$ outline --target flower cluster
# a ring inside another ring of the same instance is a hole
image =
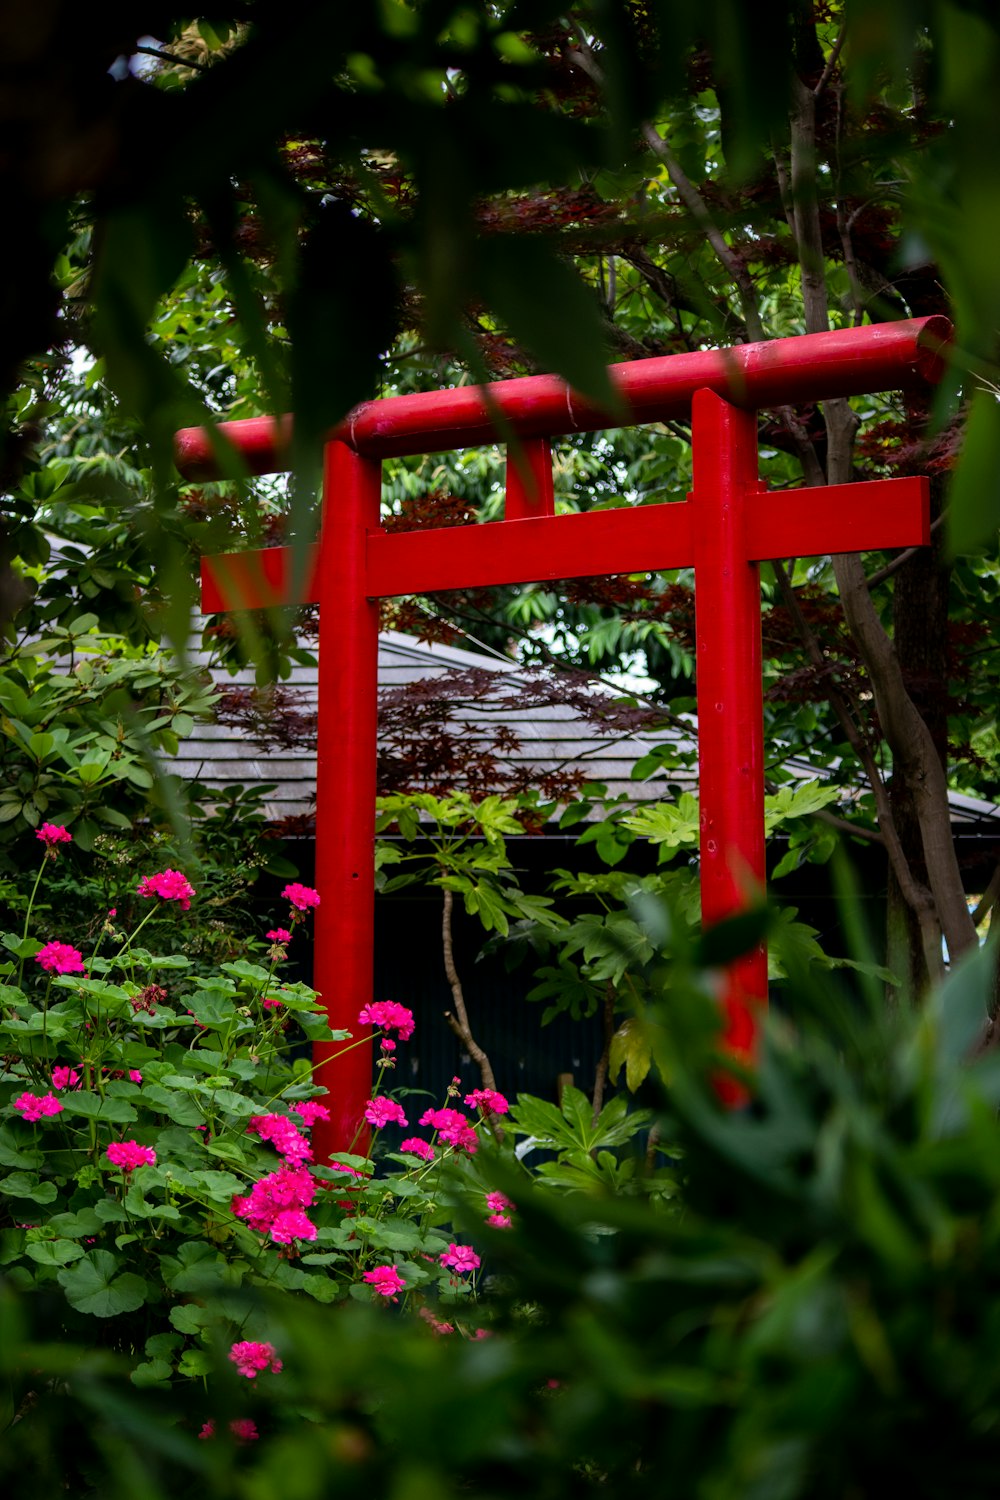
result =
[[[262,1140],[270,1142],[278,1153],[295,1165],[312,1159],[312,1153],[309,1143],[288,1117],[274,1113],[260,1116],[252,1116],[247,1126],[247,1133],[258,1135]]]
[[[51,1092],[41,1096],[35,1095],[29,1092],[24,1092],[13,1101],[13,1107],[20,1112],[26,1121],[35,1122],[44,1117],[56,1115],[63,1110],[63,1106],[57,1098]]]
[[[461,1246],[452,1242],[439,1258],[441,1264],[454,1270],[460,1274],[478,1269],[481,1263],[480,1258],[472,1248],[467,1246]]]
[[[268,1371],[278,1373],[283,1369],[282,1361],[276,1357],[275,1346],[268,1342],[243,1341],[232,1344],[228,1357],[236,1366],[238,1374],[252,1380],[261,1372]]]
[[[412,1011],[397,1002],[391,1001],[378,1001],[368,1005],[359,1013],[359,1024],[367,1024],[386,1030],[396,1030],[401,1041],[407,1041],[412,1036],[415,1024]]]
[[[507,1099],[501,1094],[495,1090],[483,1088],[476,1090],[465,1096],[465,1104],[470,1109],[479,1108],[483,1116],[508,1114],[509,1106]]]
[[[433,1146],[427,1141],[419,1137],[411,1137],[401,1141],[400,1150],[417,1156],[426,1161],[430,1161],[434,1159],[435,1154]]]
[[[247,1442],[259,1440],[259,1432],[253,1419],[243,1418],[230,1421],[228,1425],[230,1430],[239,1442]],[[199,1439],[203,1440],[214,1439],[216,1432],[214,1420],[210,1419],[204,1423],[198,1435]]]
[[[445,1321],[439,1320],[429,1307],[424,1306],[419,1309],[419,1315],[430,1327],[437,1337],[454,1333],[455,1329],[453,1324]]]
[[[157,897],[163,900],[178,900],[182,911],[190,908],[190,899],[195,893],[194,889],[182,873],[168,868],[163,872],[144,877],[138,885],[137,894],[143,898]]]
[[[84,972],[84,965],[81,952],[70,945],[52,941],[42,947],[35,956],[35,960],[43,970],[53,973],[63,974],[67,973]]]
[[[315,1197],[316,1183],[306,1168],[281,1168],[256,1182],[249,1196],[235,1196],[230,1206],[234,1215],[245,1220],[255,1232],[269,1235],[276,1244],[289,1244],[294,1239],[311,1241],[316,1239],[317,1229],[303,1210],[311,1206]]]
[[[266,936],[270,942],[277,944],[285,944],[291,941],[292,937],[291,932],[283,928],[277,928],[267,931]]]
[[[283,889],[282,896],[288,899],[294,909],[300,912],[305,912],[311,908],[316,908],[320,903],[320,896],[316,890],[293,881]]]
[[[516,1205],[497,1190],[486,1194],[486,1205],[491,1211],[486,1220],[487,1225],[497,1228],[507,1228],[511,1226],[510,1214],[515,1211]]]
[[[113,1165],[121,1168],[123,1172],[128,1173],[141,1165],[156,1165],[156,1155],[153,1148],[143,1146],[133,1140],[109,1144],[105,1153],[109,1162]]]
[[[36,838],[44,842],[46,846],[46,853],[55,857],[55,846],[61,843],[68,843],[72,841],[72,836],[68,829],[62,826],[46,822],[36,831]]]
[[[51,1071],[51,1080],[54,1089],[61,1091],[68,1088],[78,1087],[80,1083],[80,1076],[75,1069],[70,1066],[55,1065]]]
[[[309,1128],[318,1120],[328,1121],[330,1117],[328,1108],[320,1103],[311,1100],[294,1103],[289,1106],[293,1112],[299,1116],[305,1128]]]
[[[145,986],[129,998],[133,1013],[137,1014],[141,1011],[153,1016],[156,1012],[156,1006],[163,1003],[167,997],[167,990],[162,986],[152,983]]]
[[[440,1135],[441,1139],[458,1150],[463,1150],[470,1154],[475,1154],[479,1142],[474,1129],[467,1118],[460,1111],[446,1107],[439,1109],[428,1109],[420,1119],[419,1124],[432,1127]]]
[[[381,1128],[388,1124],[396,1123],[405,1126],[409,1123],[402,1108],[397,1102],[382,1096],[378,1096],[370,1101],[364,1111],[365,1119],[376,1128]]]
[[[384,1264],[364,1273],[363,1280],[372,1286],[374,1294],[395,1300],[398,1292],[405,1289],[405,1283],[394,1266]]]

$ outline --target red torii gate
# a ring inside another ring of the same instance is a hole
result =
[[[552,376],[524,377],[481,388],[462,387],[374,401],[358,407],[326,438],[322,525],[303,589],[291,598],[291,548],[248,551],[204,559],[202,605],[206,613],[315,601],[338,617],[338,657],[319,655],[316,880],[322,899],[316,914],[314,981],[334,1027],[356,1028],[359,1011],[372,999],[378,604],[383,596],[694,566],[703,923],[710,926],[746,906],[749,884],[765,882],[762,696],[759,561],[916,545],[929,542],[928,480],[902,478],[771,494],[757,478],[757,409],[902,388],[921,388],[940,377],[950,324],[933,317],[620,364],[609,370],[627,416],[608,416]],[[679,418],[692,413],[693,490],[686,501],[555,516],[549,439],[554,436]],[[520,454],[508,453],[505,519],[492,523],[405,533],[383,531],[379,520],[382,459],[497,442],[497,411],[520,442]],[[320,1076],[330,1090],[331,1124],[313,1129],[318,1160],[356,1140],[372,1085],[371,1046],[358,1046]],[[727,977],[725,1046],[743,1058],[753,1054],[757,1012],[767,998],[767,955],[762,945],[735,964]],[[225,422],[220,428],[253,473],[287,469],[291,418]],[[207,430],[187,429],[176,436],[176,465],[192,479],[219,473]],[[314,1061],[323,1065],[337,1048],[319,1043]]]

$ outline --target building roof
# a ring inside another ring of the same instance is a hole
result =
[[[513,721],[518,743],[508,753],[512,761],[542,773],[558,766],[581,766],[590,781],[605,783],[610,797],[625,792],[639,802],[663,794],[644,783],[631,780],[631,769],[638,759],[669,738],[694,754],[695,734],[668,730],[603,733],[571,706],[559,703],[511,709],[509,700],[535,684],[532,675],[486,655],[443,644],[422,642],[397,632],[387,630],[379,636],[378,679],[380,693],[422,680],[475,670],[496,676],[496,698],[505,700],[502,716]],[[315,805],[315,750],[304,747],[276,747],[263,751],[245,732],[220,724],[199,724],[183,741],[171,768],[181,775],[221,789],[250,782],[275,784],[263,802],[266,816],[273,820],[310,813]],[[293,664],[290,676],[283,685],[302,711],[316,711],[318,667]],[[482,742],[490,740],[497,724],[497,711],[488,707],[460,706],[454,718],[482,727]],[[220,689],[254,686],[253,669],[246,669],[232,676],[220,669],[213,674]],[[670,779],[697,785],[697,772],[684,770]]]
[[[424,642],[391,630],[379,636],[378,677],[380,693],[425,679],[466,673],[472,669],[495,675],[497,707],[458,706],[454,717],[473,725],[473,737],[490,742],[500,713],[516,731],[516,743],[507,753],[511,762],[542,775],[558,767],[580,767],[590,781],[605,784],[609,798],[623,794],[636,803],[658,800],[686,789],[697,792],[696,723],[693,717],[668,726],[627,731],[602,728],[574,707],[560,702],[511,707],[511,699],[535,686],[535,676],[508,663],[450,645]],[[219,789],[256,783],[274,785],[263,801],[264,814],[272,821],[311,814],[315,805],[315,750],[306,746],[260,748],[245,731],[218,724],[199,724],[182,742],[172,769],[182,776]],[[990,803],[959,793],[950,793],[952,821],[969,834],[981,830],[995,837],[1000,810]],[[645,780],[632,780],[631,771],[639,759],[667,741],[689,756],[689,764],[670,767],[669,789],[662,773]],[[304,712],[316,711],[318,668],[294,663],[285,687]],[[214,673],[219,688],[253,687],[252,668],[232,676],[220,669]],[[806,760],[790,757],[784,764],[795,780],[816,777],[817,769]],[[595,698],[614,699],[609,690],[593,687]]]

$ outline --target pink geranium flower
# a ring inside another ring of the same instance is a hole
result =
[[[289,1161],[296,1164],[312,1159],[312,1152],[307,1140],[288,1117],[272,1113],[264,1116],[252,1116],[247,1126],[247,1133],[256,1134],[263,1140],[271,1143],[277,1151]]]
[[[79,1085],[81,1076],[70,1066],[57,1065],[52,1068],[51,1078],[53,1087],[59,1091]]]
[[[317,1238],[317,1228],[301,1210],[284,1210],[277,1215],[270,1227],[270,1234],[273,1241],[279,1244],[290,1244],[292,1240],[313,1241]]]
[[[232,1212],[238,1217],[244,1219],[255,1232],[270,1235],[276,1243],[288,1244],[293,1239],[314,1240],[318,1231],[303,1211],[314,1202],[316,1182],[305,1168],[283,1167],[256,1182],[249,1196],[234,1196],[231,1205]]]
[[[195,893],[194,889],[182,873],[168,868],[163,872],[143,877],[137,889],[137,894],[143,898],[157,897],[163,900],[177,900],[182,910],[189,910],[190,899]]]
[[[52,941],[42,947],[35,955],[35,960],[43,970],[57,974],[84,972],[84,965],[81,952],[70,945]]]
[[[368,1005],[359,1013],[359,1024],[367,1024],[386,1030],[396,1030],[401,1040],[407,1041],[413,1033],[415,1024],[412,1011],[397,1002],[391,1001],[378,1001]]]
[[[72,841],[72,834],[63,826],[45,822],[36,832],[36,838],[44,842],[48,851],[54,851],[54,846],[61,843],[67,843]]]
[[[53,1116],[62,1111],[64,1107],[56,1097],[51,1093],[40,1096],[25,1091],[13,1101],[13,1107],[22,1114],[25,1120],[33,1123],[44,1117]]]
[[[277,928],[268,931],[265,936],[272,942],[280,944],[284,944],[290,942],[292,938],[292,933],[283,928]]]
[[[303,912],[316,907],[320,904],[320,896],[316,890],[296,882],[292,882],[282,890],[282,896],[288,899],[294,908]]]
[[[318,1120],[328,1121],[330,1117],[328,1108],[317,1101],[301,1101],[291,1105],[291,1110],[299,1116],[305,1128],[309,1128]]]
[[[259,1433],[255,1423],[252,1419],[243,1418],[230,1421],[229,1428],[238,1441],[243,1442],[255,1441],[259,1439]],[[198,1435],[199,1439],[203,1440],[214,1439],[216,1434],[214,1420],[210,1419],[204,1423]]]
[[[261,1372],[269,1370],[274,1373],[279,1373],[283,1369],[282,1361],[276,1357],[275,1347],[270,1342],[241,1341],[233,1344],[227,1357],[235,1364],[240,1375],[252,1380]]]
[[[133,1140],[109,1144],[104,1153],[111,1164],[121,1168],[126,1174],[143,1165],[156,1165],[156,1154],[152,1147],[143,1146]]]
[[[474,1129],[466,1117],[460,1111],[447,1107],[439,1109],[428,1109],[418,1122],[437,1131],[443,1141],[459,1150],[463,1150],[470,1154],[475,1154],[478,1146],[478,1139]]]
[[[429,1307],[424,1306],[419,1309],[419,1315],[431,1328],[436,1335],[442,1336],[454,1333],[454,1324],[438,1319]]]
[[[505,1097],[497,1091],[485,1088],[476,1090],[465,1096],[464,1102],[468,1108],[479,1108],[485,1117],[492,1114],[506,1114],[509,1110],[509,1104]]]
[[[380,1096],[370,1100],[364,1111],[365,1119],[376,1128],[381,1128],[390,1123],[396,1123],[405,1126],[409,1123],[402,1108],[396,1101]]]
[[[516,1205],[501,1193],[497,1191],[490,1191],[486,1196],[486,1204],[492,1213],[497,1214],[510,1213],[516,1209]]]
[[[460,1246],[452,1241],[446,1251],[441,1254],[439,1258],[442,1265],[449,1267],[460,1273],[471,1271],[479,1268],[481,1263],[480,1258],[472,1248],[467,1246]]]
[[[405,1289],[405,1283],[394,1266],[384,1265],[373,1269],[364,1273],[363,1280],[372,1286],[375,1294],[395,1300],[397,1292]]]
[[[434,1160],[435,1150],[428,1141],[414,1136],[401,1141],[400,1151],[412,1153],[426,1161]]]

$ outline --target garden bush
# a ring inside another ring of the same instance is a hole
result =
[[[275,1173],[275,1148],[245,1126],[263,1114],[273,1141],[292,1129],[293,1105],[322,1097],[264,1000],[281,992],[299,1027],[321,1028],[307,990],[279,991],[281,965],[185,987],[184,968],[147,969],[174,990],[154,1042],[127,969],[139,945],[121,943],[120,968],[51,978],[19,937],[9,943],[32,982],[3,990],[8,1064],[3,1151],[20,1153],[0,1187],[33,1228],[7,1230],[0,1301],[0,1358],[9,1397],[0,1473],[11,1495],[47,1484],[75,1496],[173,1496],[192,1482],[211,1498],[313,1500],[344,1496],[562,1500],[592,1494],[737,1500],[835,1500],[900,1491],[922,1500],[993,1495],[1000,1457],[1000,1383],[995,1356],[1000,1300],[1000,1055],[981,1047],[996,965],[990,950],[976,952],[923,1007],[886,1003],[882,983],[861,968],[851,982],[817,965],[790,963],[787,1013],[769,1019],[748,1106],[728,1111],[719,1102],[717,967],[772,920],[764,911],[699,937],[646,904],[640,912],[653,954],[645,979],[660,1001],[643,1019],[658,1028],[657,1066],[643,1083],[645,1113],[610,1102],[596,1121],[584,1097],[569,1089],[560,1108],[525,1099],[476,1124],[454,1098],[424,1113],[456,1142],[430,1164],[414,1151],[307,1164],[318,1190],[303,1211],[317,1231],[282,1248],[247,1220],[246,1201]],[[57,1088],[52,1066],[88,1065],[110,1069],[102,1088]],[[125,1296],[121,1311],[80,1308],[83,1266],[106,1272],[93,1297]],[[158,1157],[128,1170],[107,1160],[109,1145],[134,1142]],[[93,1030],[74,1060],[61,1027],[68,1007]],[[64,1105],[30,1126],[15,1103],[26,1092]],[[516,1152],[532,1140],[557,1156],[531,1176]],[[670,1161],[638,1192],[658,1139],[670,1143]],[[646,1153],[624,1172],[615,1156],[649,1129]],[[403,1009],[385,1001],[368,1018],[408,1030]],[[41,1201],[9,1197],[10,1181],[38,1183]],[[380,1089],[374,1118],[401,1107]],[[63,1127],[78,1139],[74,1177]],[[144,1081],[109,1077],[136,1067]]]
[[[480,1220],[503,1221],[506,1200],[478,1184],[474,1160],[480,1133],[509,1108],[500,1093],[480,1090],[423,1110],[399,1149],[374,1169],[382,1127],[408,1125],[403,1106],[381,1089],[413,1028],[412,1012],[396,1001],[373,1001],[358,1017],[364,1032],[380,1035],[379,1080],[365,1114],[376,1144],[316,1161],[309,1130],[327,1114],[322,1076],[313,1070],[309,1044],[318,1040],[352,1043],[348,1032],[331,1032],[313,990],[281,975],[320,895],[297,881],[286,885],[287,918],[266,932],[266,964],[237,959],[208,974],[183,953],[184,926],[197,893],[181,870],[149,873],[106,914],[89,956],[61,937],[42,942],[31,934],[33,902],[72,839],[66,828],[45,822],[38,832],[40,864],[21,933],[5,933],[0,1022],[4,1056],[0,1085],[0,1260],[6,1285],[29,1299],[43,1338],[94,1347],[114,1355],[134,1389],[165,1390],[178,1381],[206,1382],[224,1351],[257,1391],[281,1366],[268,1333],[272,1316],[253,1307],[244,1293],[264,1287],[327,1305],[353,1298],[420,1304],[429,1319],[475,1334],[477,1252],[450,1228],[449,1204],[462,1195],[478,1201]],[[174,952],[156,955],[141,944],[146,929],[171,917],[178,928]],[[21,1398],[11,1395],[14,1416],[32,1382],[22,1370]]]

